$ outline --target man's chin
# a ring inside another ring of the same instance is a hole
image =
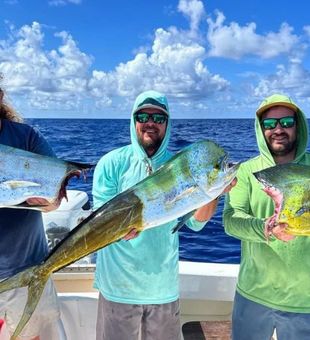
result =
[[[142,139],[143,145],[150,145],[150,146],[154,144],[157,144],[158,142],[158,137],[154,135],[155,136],[151,136],[147,135],[149,136],[144,136],[143,141]]]
[[[274,146],[271,150],[272,154],[276,156],[284,156],[288,154],[292,151],[292,148],[287,146],[288,145],[276,145],[278,146]]]

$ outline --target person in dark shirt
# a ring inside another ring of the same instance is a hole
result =
[[[27,267],[33,266],[41,262],[48,255],[48,248],[42,218],[41,212],[33,210],[27,209],[0,208],[0,280],[10,277]],[[6,145],[36,153],[48,156],[56,156],[40,132],[34,128],[22,122],[22,118],[15,111],[12,107],[5,102],[4,97],[4,92],[0,87],[0,144]],[[60,315],[56,292],[51,278],[46,285],[44,292],[38,305],[34,313],[19,337],[24,340],[39,340],[41,331],[48,325],[53,323],[60,322]],[[5,319],[6,328],[12,335],[20,319],[27,297],[27,288],[17,288],[0,294],[0,318]],[[27,203],[37,205],[44,205],[48,202],[43,199],[35,198],[27,200]],[[57,206],[46,206],[47,211],[55,209]]]

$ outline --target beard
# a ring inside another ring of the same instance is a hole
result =
[[[147,154],[152,155],[154,155],[160,147],[162,142],[162,139],[158,138],[145,140],[144,138],[138,137],[139,143],[142,147],[143,147]]]
[[[275,147],[273,142],[272,141],[272,138],[270,138],[271,140],[268,141],[268,147],[270,151],[273,156],[283,156],[287,155],[296,149],[296,140],[290,141],[288,136],[286,134],[287,139],[286,143],[280,144],[281,145],[277,144]]]
[[[138,139],[139,143],[144,149],[146,153],[150,156],[150,155],[154,155],[157,152],[161,145],[163,138],[162,138],[157,134],[156,134],[152,136],[148,136],[148,138],[145,137],[144,134],[138,134]]]

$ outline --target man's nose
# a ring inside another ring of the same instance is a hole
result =
[[[284,128],[280,125],[280,121],[279,123],[278,121],[274,129],[274,132],[283,132]]]
[[[156,125],[153,121],[152,119],[149,119],[147,123],[144,123],[147,125],[145,126],[152,127]]]

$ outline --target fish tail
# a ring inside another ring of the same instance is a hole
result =
[[[26,304],[21,318],[10,340],[14,340],[18,337],[29,320],[35,309],[39,301],[43,291],[46,283],[49,277],[49,274],[44,274],[41,270],[38,274],[38,266],[27,268],[27,269],[7,279],[0,282],[0,293],[13,289],[19,288],[27,286],[28,288],[28,295]]]
[[[31,267],[4,280],[0,282],[0,294],[6,291],[17,288],[23,287],[28,285],[29,280],[29,276],[28,272],[34,267]]]

